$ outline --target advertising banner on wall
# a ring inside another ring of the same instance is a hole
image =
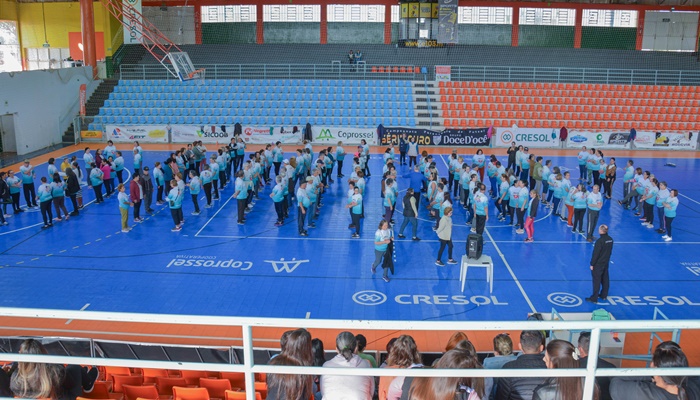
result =
[[[228,144],[233,136],[234,126],[224,127],[225,131],[218,126],[184,125],[167,125],[166,128],[170,135],[171,141],[173,143],[191,143],[196,140],[200,140],[204,143],[213,143]]]
[[[698,132],[680,133],[646,132],[637,132],[637,136],[635,142],[635,147],[643,149],[662,149],[685,150],[694,150],[697,148]]]
[[[123,22],[125,27],[123,31],[124,37],[124,44],[140,44],[142,41],[142,0],[123,0],[122,6],[123,14]]]
[[[491,143],[488,134],[489,128],[467,129],[448,129],[441,131],[436,131],[424,129],[419,129],[396,127],[386,127],[381,132],[380,145],[388,145],[398,143],[399,139],[403,134],[407,134],[409,141],[412,137],[419,146],[472,146],[476,147],[483,146],[487,146]]]
[[[597,132],[572,130],[569,134],[566,147],[573,148],[581,148],[585,146],[589,148],[620,149],[627,147],[629,147],[627,144],[629,136],[629,132]]]
[[[545,128],[519,128],[498,128],[493,137],[495,147],[509,147],[512,142],[516,142],[517,145],[522,145],[526,147],[538,148],[547,147],[557,147],[560,145],[558,137],[559,135],[558,130],[554,130]]]
[[[438,5],[438,29],[437,42],[455,44],[458,42],[457,22],[458,10],[458,0],[439,0]]]
[[[298,144],[302,143],[303,135],[300,129],[295,132],[286,130],[280,127],[243,126],[241,136],[246,143],[255,144],[266,144],[280,142],[283,144]]]
[[[166,125],[106,125],[106,138],[116,143],[139,141],[143,143],[168,143],[168,133]]]
[[[340,141],[347,145],[360,145],[363,138],[369,145],[377,145],[377,133],[376,129],[358,128],[343,128],[333,127],[313,126],[312,129],[313,144],[324,144],[335,145]]]
[[[435,80],[438,81],[451,81],[451,66],[435,66]]]

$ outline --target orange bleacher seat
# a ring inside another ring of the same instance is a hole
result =
[[[175,386],[173,389],[173,400],[209,400],[210,398],[209,394],[206,388],[194,388]]]
[[[173,396],[173,387],[178,386],[187,386],[186,378],[178,377],[156,377],[156,384],[158,391],[160,395],[169,396]]]
[[[376,66],[372,66],[371,68],[371,72],[373,73],[377,73],[378,71]]]
[[[211,378],[200,378],[199,382],[199,386],[207,389],[210,397],[223,399],[225,396],[225,391],[232,390],[231,382],[227,379]]]
[[[268,390],[267,383],[265,382],[255,382],[255,389],[256,393],[260,393],[263,399],[266,399]]]
[[[420,67],[416,66],[414,69],[414,73],[417,74],[421,73],[421,71]]]
[[[159,399],[159,394],[157,388],[153,385],[138,386],[128,385],[122,385],[124,396],[124,400],[136,400],[139,398],[155,400],[155,399]]]
[[[393,72],[395,73],[399,73],[399,68],[398,66],[394,66],[393,68]]]
[[[238,388],[245,389],[245,373],[229,372],[220,372],[219,377],[222,379],[226,379],[230,381],[232,388]]]
[[[95,381],[93,388],[89,393],[83,392],[82,397],[92,399],[98,399],[121,398],[121,394],[110,394],[111,381]]]
[[[377,67],[378,74],[379,73],[384,73],[384,67],[382,66],[381,66]]]
[[[206,371],[181,370],[181,377],[185,379],[188,385],[195,386],[199,384],[199,378],[205,378],[209,377],[209,373]]]
[[[105,379],[109,381],[113,381],[112,375],[131,375],[131,370],[127,367],[120,367],[106,366],[105,368],[104,366]]]
[[[244,392],[226,391],[225,396],[225,400],[246,400],[246,393]],[[262,400],[262,395],[258,392],[255,393],[256,400]]]
[[[400,69],[400,73],[406,73],[406,68],[405,66],[401,66]]]
[[[583,129],[592,129],[592,126],[591,121],[583,121],[583,125],[582,123]]]
[[[154,383],[157,376],[165,377],[169,376],[167,370],[163,369],[147,368],[142,368],[140,375],[142,375],[144,383]]]
[[[113,375],[113,392],[118,393],[122,393],[122,385],[127,384],[125,385],[139,386],[143,385],[144,380],[143,376],[139,375]]]
[[[439,81],[438,83],[438,87],[441,88],[442,88],[446,87],[446,83],[443,81]]]

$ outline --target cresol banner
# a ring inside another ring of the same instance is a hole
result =
[[[638,130],[635,145],[637,148],[650,149],[662,149],[685,150],[695,150],[697,147],[698,133],[689,132],[687,133],[650,132],[639,132]]]
[[[399,139],[403,134],[407,134],[409,141],[412,137],[419,146],[436,146],[440,145],[445,146],[471,146],[476,147],[489,146],[490,142],[488,135],[489,128],[467,129],[448,129],[441,131],[436,131],[424,129],[419,129],[396,127],[386,127],[381,131],[380,141],[380,145],[389,145],[398,143]]]
[[[116,142],[128,142],[139,141],[145,143],[168,143],[168,131],[166,125],[107,125],[105,132],[107,139]]]
[[[359,145],[363,139],[370,145],[377,145],[378,142],[376,129],[356,128],[342,128],[334,127],[312,126],[312,135],[314,144],[329,144],[334,145],[341,141],[345,144],[354,145]]]
[[[596,132],[586,131],[570,130],[567,142],[567,148],[581,148],[585,146],[589,148],[599,148],[620,149],[626,147],[629,136],[629,132]]]
[[[142,0],[123,0],[122,4],[123,16],[123,24],[125,27],[123,31],[124,39],[124,44],[140,44],[142,41],[143,27],[142,14]]]
[[[493,138],[495,147],[509,147],[512,142],[516,142],[517,145],[522,145],[526,147],[542,148],[543,147],[558,147],[560,143],[558,137],[558,130],[542,128],[497,128]]]

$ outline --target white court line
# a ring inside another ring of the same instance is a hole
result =
[[[218,214],[233,198],[232,194],[227,201],[222,205],[220,207],[214,214],[214,215],[207,220],[207,221],[194,236],[199,238],[199,235],[207,226]]]
[[[309,319],[311,314],[311,312],[307,312],[305,318],[305,319]]]
[[[79,311],[83,311],[89,307],[90,305],[90,303],[86,303]],[[66,321],[65,324],[66,325],[70,324],[73,320],[74,319],[70,319]]]
[[[511,268],[505,257],[487,229],[484,230],[484,231],[488,237],[494,247],[500,256],[505,265],[514,281],[518,287],[527,303],[531,309],[533,313],[537,312],[534,306]]]
[[[347,238],[334,238],[312,237],[279,237],[275,236],[271,237],[267,236],[257,236],[253,235],[249,236],[217,235],[195,235],[199,238],[216,238],[239,239],[252,239],[275,240],[292,240],[315,241],[345,241],[374,242],[374,238],[352,238],[348,236]],[[418,242],[439,243],[439,240],[430,240],[422,239]],[[396,242],[413,242],[413,240],[407,238],[405,239],[397,239]]]
[[[699,205],[700,205],[700,202],[697,201],[685,195],[679,193],[678,195],[683,197]]]
[[[700,242],[679,242],[675,241],[667,242],[663,241],[655,242],[621,242],[615,241],[614,244],[616,245],[620,244],[621,245],[625,244],[634,245],[648,244],[653,245],[653,244],[664,245],[675,244],[692,245],[696,245],[700,244]],[[576,244],[589,245],[592,243],[580,241],[538,241],[536,240],[530,244],[572,244],[570,245]],[[498,243],[524,243],[521,239],[520,241],[495,241]]]

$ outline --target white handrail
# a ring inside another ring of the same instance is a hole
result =
[[[678,368],[674,369],[642,368],[597,369],[598,352],[602,331],[628,332],[633,331],[668,331],[678,329],[700,329],[700,320],[604,321],[391,321],[291,319],[179,315],[153,314],[11,308],[0,308],[0,317],[12,317],[142,323],[203,325],[208,326],[241,326],[243,335],[244,364],[193,363],[189,362],[160,361],[18,354],[7,355],[12,361],[152,368],[241,372],[245,374],[246,387],[254,388],[254,373],[276,373],[318,375],[327,374],[349,376],[402,376],[425,377],[448,376],[498,377],[585,377],[583,399],[592,399],[596,376],[700,376],[700,368]],[[589,362],[586,369],[531,369],[521,370],[511,369],[485,370],[387,369],[339,368],[302,367],[254,365],[252,328],[265,327],[285,328],[301,326],[307,328],[361,330],[418,330],[441,331],[469,330],[488,331],[513,330],[591,330]],[[246,395],[249,400],[255,399],[255,391],[249,390]]]

